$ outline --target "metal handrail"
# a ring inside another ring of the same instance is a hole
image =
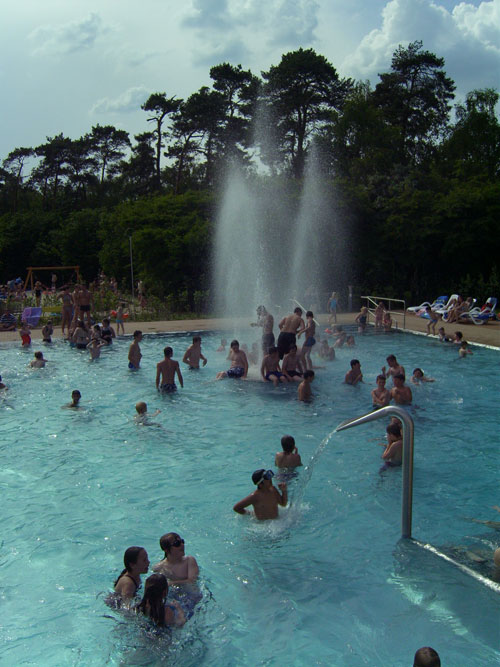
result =
[[[412,520],[413,467],[414,435],[414,423],[412,418],[405,409],[395,406],[387,406],[364,415],[347,420],[338,425],[335,430],[337,432],[365,423],[389,416],[396,416],[403,422],[403,460],[402,464],[403,470],[402,507],[402,538],[411,538]]]
[[[294,298],[290,298],[290,302],[291,301],[301,308],[304,313],[308,311],[307,310],[298,300]],[[320,326],[319,322],[313,316],[313,321],[315,322],[317,326]]]
[[[406,327],[406,301],[402,299],[398,299],[386,297],[381,297],[370,295],[372,296],[361,296],[360,298],[365,299],[370,303],[377,307],[378,301],[389,302],[389,312],[391,311],[390,306],[391,302],[403,303],[403,329],[407,328]]]

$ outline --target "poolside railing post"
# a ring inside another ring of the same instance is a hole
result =
[[[412,526],[412,504],[413,482],[413,462],[414,440],[414,424],[412,418],[405,409],[395,406],[387,406],[380,409],[352,419],[345,421],[337,426],[336,432],[388,416],[395,416],[401,420],[403,424],[403,463],[402,502],[401,525],[401,533],[403,538],[411,538]]]

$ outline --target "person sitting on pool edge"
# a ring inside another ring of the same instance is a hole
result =
[[[275,461],[275,465],[279,468],[293,468],[302,466],[302,462],[295,443],[295,439],[290,435],[284,435],[281,439],[282,452],[276,452]]]
[[[285,507],[288,501],[287,490],[287,486],[285,482],[278,483],[278,486],[281,492],[276,489],[271,481],[274,474],[272,470],[258,469],[252,475],[252,481],[258,488],[249,495],[235,504],[233,510],[240,514],[247,514],[246,507],[252,505],[257,519],[262,520],[274,519],[278,517],[278,505]]]
[[[181,387],[183,387],[183,379],[178,362],[171,359],[174,350],[169,346],[164,348],[164,360],[157,364],[156,385],[157,390],[166,393],[171,393],[176,391],[177,389],[175,382],[175,375],[176,373]]]
[[[125,601],[132,599],[135,595],[141,584],[141,574],[147,574],[150,563],[147,552],[143,547],[133,546],[126,549],[124,556],[124,568],[114,583],[114,591]]]
[[[185,541],[176,532],[171,532],[161,536],[159,541],[160,547],[164,553],[164,559],[155,564],[152,568],[154,572],[159,572],[165,575],[171,584],[178,585],[195,583],[199,575],[199,568],[196,559],[192,556],[185,556]]]
[[[248,369],[248,361],[245,352],[240,349],[238,340],[234,339],[231,343],[228,358],[231,362],[231,367],[226,371],[221,371],[216,374],[216,381],[226,377],[235,378],[241,378],[245,379],[247,377]]]
[[[311,383],[313,382],[315,375],[314,370],[306,370],[303,375],[303,379],[298,388],[298,401],[309,401],[312,397]]]
[[[272,382],[275,388],[280,383],[288,383],[288,376],[280,370],[280,361],[278,347],[272,346],[268,348],[268,352],[263,358],[261,366],[261,375],[263,380]]]

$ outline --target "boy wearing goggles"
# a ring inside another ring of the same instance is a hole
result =
[[[273,486],[272,479],[274,475],[273,470],[258,469],[252,475],[252,481],[258,488],[249,495],[235,504],[233,510],[240,514],[247,514],[246,507],[252,505],[257,519],[261,520],[274,519],[278,517],[278,505],[286,506],[288,501],[287,494],[287,486],[284,482],[277,484],[281,492]]]

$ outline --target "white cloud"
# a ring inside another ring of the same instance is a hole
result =
[[[136,112],[140,107],[144,103],[151,93],[143,86],[130,87],[115,99],[103,98],[97,101],[91,108],[90,113],[94,115],[103,113],[130,112]]]
[[[445,72],[456,80],[459,96],[474,88],[498,85],[498,73],[500,69],[500,0],[485,0],[477,6],[461,3],[450,12],[442,6],[430,0],[390,0],[383,9],[381,26],[369,32],[361,41],[357,49],[344,60],[342,70],[357,78],[377,80],[377,74],[389,70],[393,53],[400,44],[406,45],[414,40],[423,40],[423,48],[445,59]]]
[[[95,44],[97,39],[108,32],[109,28],[105,27],[101,18],[97,13],[91,13],[89,16],[83,19],[56,26],[40,26],[32,31],[28,37],[35,43],[39,45],[34,49],[34,55],[61,55],[74,53],[91,49]]]

